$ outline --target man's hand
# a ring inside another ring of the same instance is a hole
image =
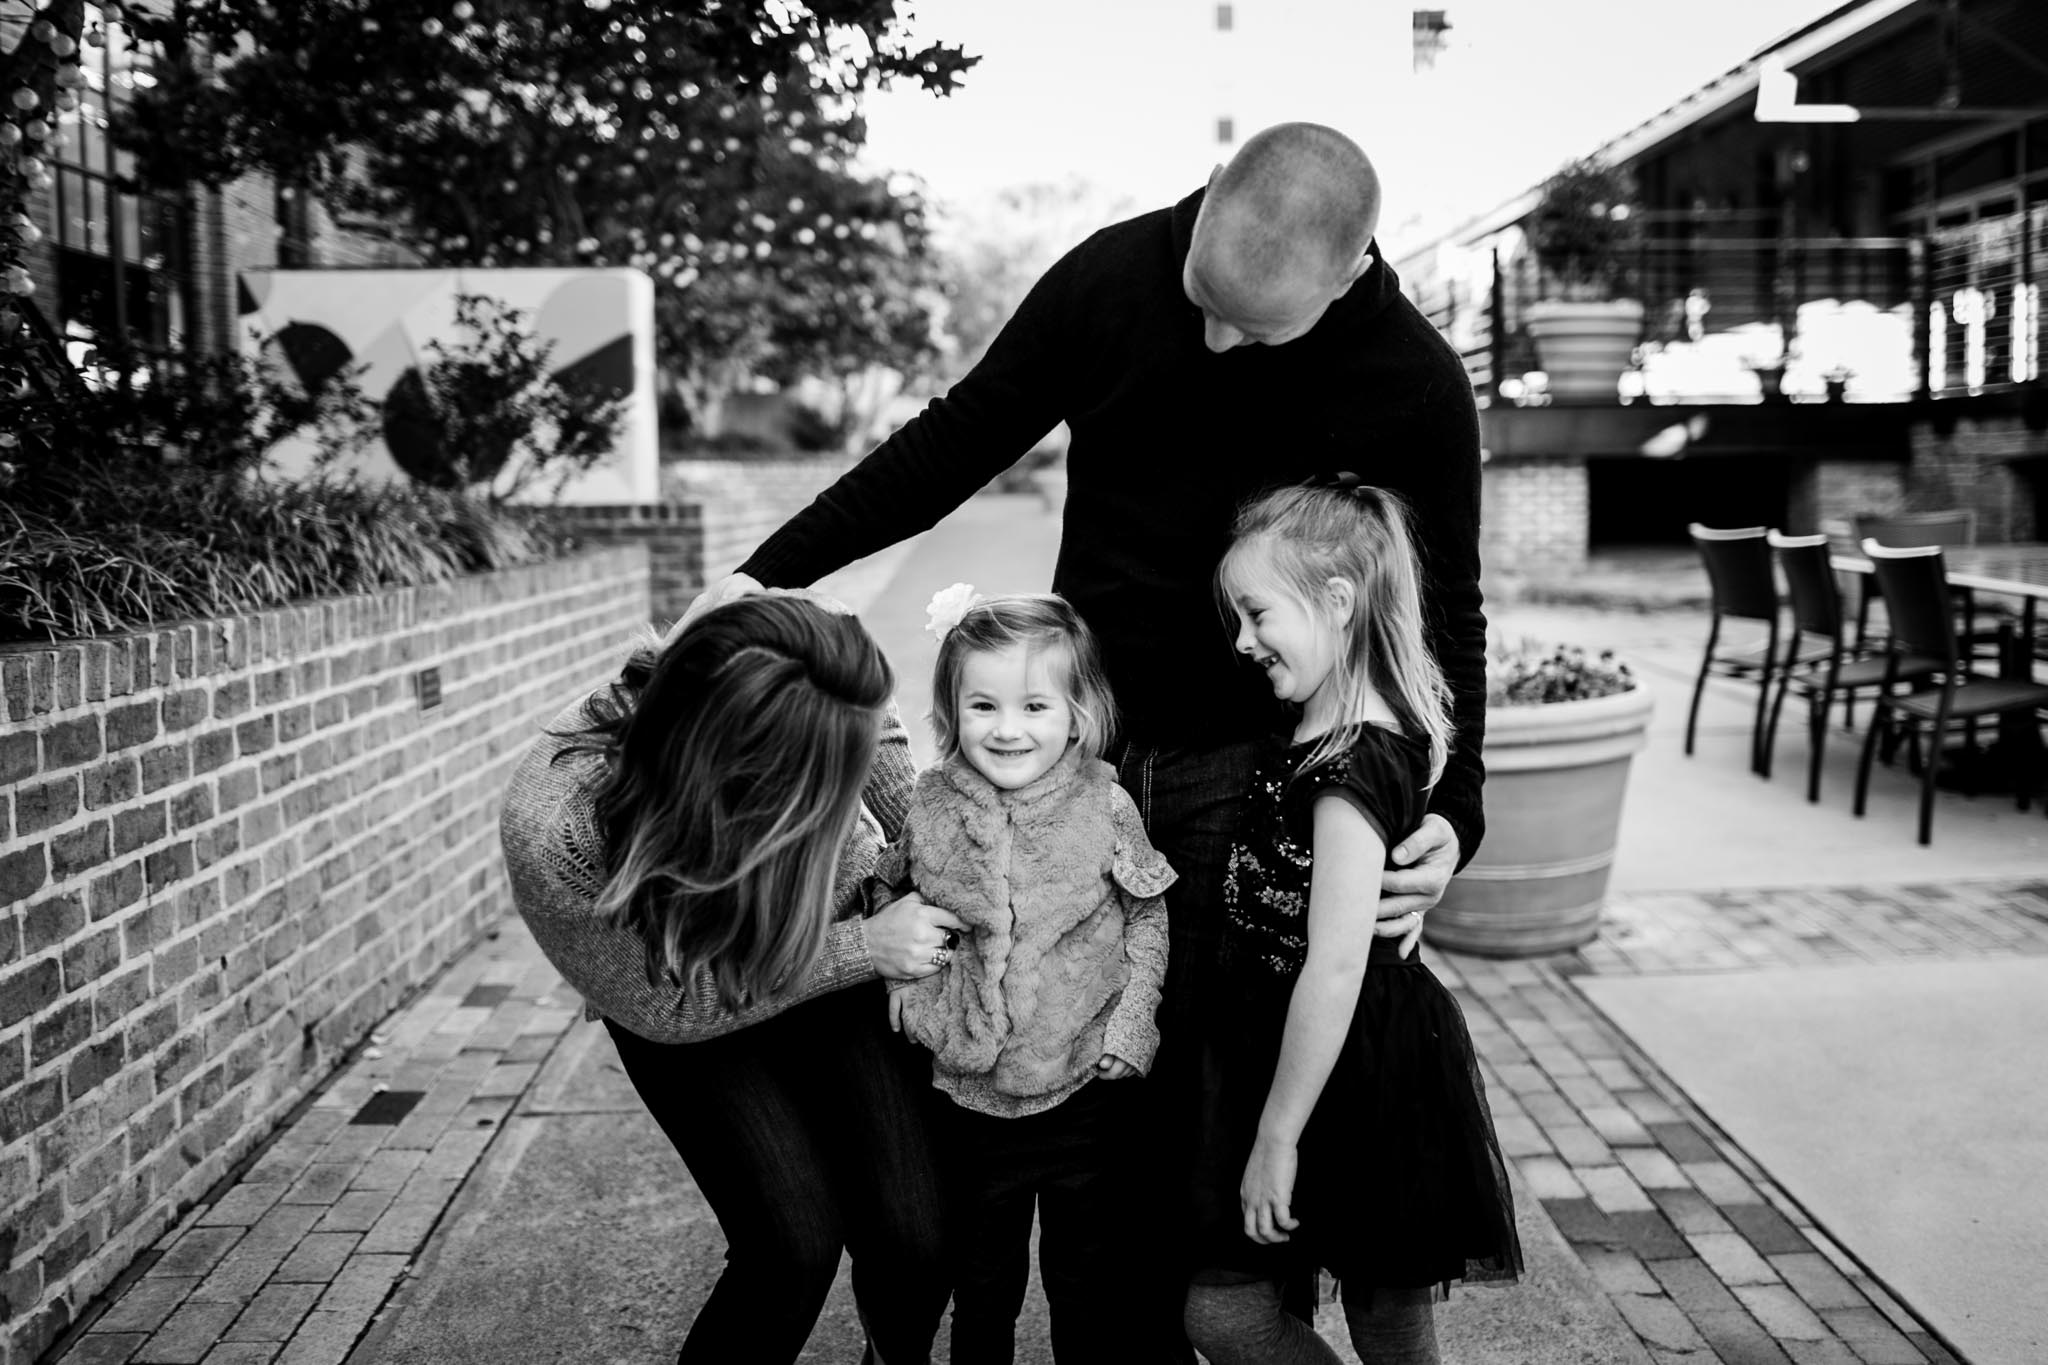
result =
[[[951,912],[927,903],[912,891],[864,922],[867,944],[873,966],[882,977],[898,980],[921,978],[935,973],[949,960],[951,949],[968,926]]]
[[[1125,1079],[1137,1074],[1137,1069],[1128,1062],[1109,1053],[1103,1053],[1096,1064],[1096,1071],[1099,1078],[1109,1080]]]
[[[667,633],[667,638],[671,639],[697,617],[714,607],[735,599],[764,591],[764,585],[750,576],[742,573],[733,573],[706,588],[692,602]]]
[[[1420,937],[1424,915],[1439,902],[1457,865],[1460,849],[1456,831],[1441,815],[1426,814],[1414,832],[1393,849],[1389,859],[1396,865],[1383,874],[1376,935],[1401,938],[1400,956],[1410,956]]]

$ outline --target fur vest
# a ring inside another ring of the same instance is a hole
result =
[[[905,1031],[933,1052],[935,1083],[967,1108],[1012,1117],[1050,1108],[1087,1082],[1104,1052],[1147,1071],[1158,1043],[1156,1013],[1167,960],[1166,913],[1161,897],[1176,875],[1147,839],[1138,812],[1106,762],[1079,759],[1071,752],[1044,775],[1017,791],[996,788],[959,757],[919,775],[901,838],[882,854],[876,874],[897,891],[916,889],[926,901],[950,910],[969,925],[948,968],[902,987]]]

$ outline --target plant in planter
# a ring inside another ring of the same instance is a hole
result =
[[[1630,759],[1644,744],[1653,699],[1628,666],[1609,652],[1594,654],[1573,646],[1545,647],[1526,639],[1515,645],[1497,641],[1489,650],[1487,731],[1484,744],[1487,833],[1480,849],[1425,920],[1425,935],[1438,947],[1490,956],[1517,957],[1568,951],[1595,937],[1613,858]]]
[[[1626,296],[1633,259],[1640,237],[1634,181],[1626,168],[1590,157],[1567,164],[1545,181],[1523,228],[1539,269],[1541,297],[1524,310],[1524,320],[1554,397],[1616,399],[1618,380],[1640,336],[1644,309],[1640,300]]]

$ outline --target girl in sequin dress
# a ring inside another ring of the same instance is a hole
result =
[[[1415,557],[1400,499],[1341,475],[1335,486],[1282,488],[1256,499],[1240,515],[1216,582],[1239,652],[1264,671],[1277,697],[1298,707],[1295,726],[1263,754],[1225,882],[1224,991],[1204,1021],[1202,1116],[1194,1192],[1198,1261],[1184,1315],[1190,1340],[1215,1364],[1339,1359],[1311,1328],[1282,1307],[1282,1289],[1323,1268],[1338,1278],[1351,1339],[1366,1363],[1437,1361],[1431,1303],[1451,1280],[1512,1280],[1522,1267],[1509,1189],[1469,1034],[1457,1002],[1419,958],[1372,934],[1386,852],[1418,824],[1452,739],[1446,684],[1424,644]]]

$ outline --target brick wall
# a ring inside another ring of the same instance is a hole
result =
[[[829,456],[769,461],[681,461],[667,465],[663,472],[665,498],[670,501],[701,506],[703,522],[702,570],[708,582],[735,571],[759,543],[855,463],[858,457]]]
[[[1552,569],[1583,563],[1586,559],[1589,515],[1588,472],[1583,458],[1566,456],[1500,458],[1487,463],[1482,472],[1482,512],[1481,555],[1488,574],[1510,574],[1540,567]]]
[[[585,544],[596,546],[644,545],[649,564],[651,620],[663,624],[678,617],[706,582],[703,555],[704,508],[694,502],[673,502],[665,504],[563,505],[554,510]]]
[[[1860,514],[1880,515],[1900,511],[1905,503],[1906,469],[1893,462],[1817,460],[1794,472],[1789,492],[1786,525],[1781,529],[1791,534],[1811,534],[1821,530],[1825,521],[1848,519]]]
[[[595,545],[644,544],[650,555],[652,620],[663,623],[676,619],[705,585],[736,570],[757,545],[853,464],[852,456],[778,460],[718,461],[693,460],[670,463],[662,469],[664,503],[563,506],[557,511],[584,542]]]
[[[567,697],[598,680],[634,627],[648,618],[646,552],[636,546],[488,576],[52,648],[0,650],[0,1327],[0,1358],[32,1360],[84,1304],[250,1150],[353,1044],[507,908],[495,834],[501,789],[527,740]],[[425,711],[416,678],[429,665],[439,669],[441,704]]]
[[[2000,415],[1977,419],[1962,417],[1944,434],[1933,422],[1918,422],[1912,429],[1908,506],[1915,509],[1976,508],[1978,540],[1989,542],[2039,540],[2045,530],[2035,524],[2035,496],[2032,483],[2012,462],[2048,457],[2048,431],[2030,429],[2019,415]]]

